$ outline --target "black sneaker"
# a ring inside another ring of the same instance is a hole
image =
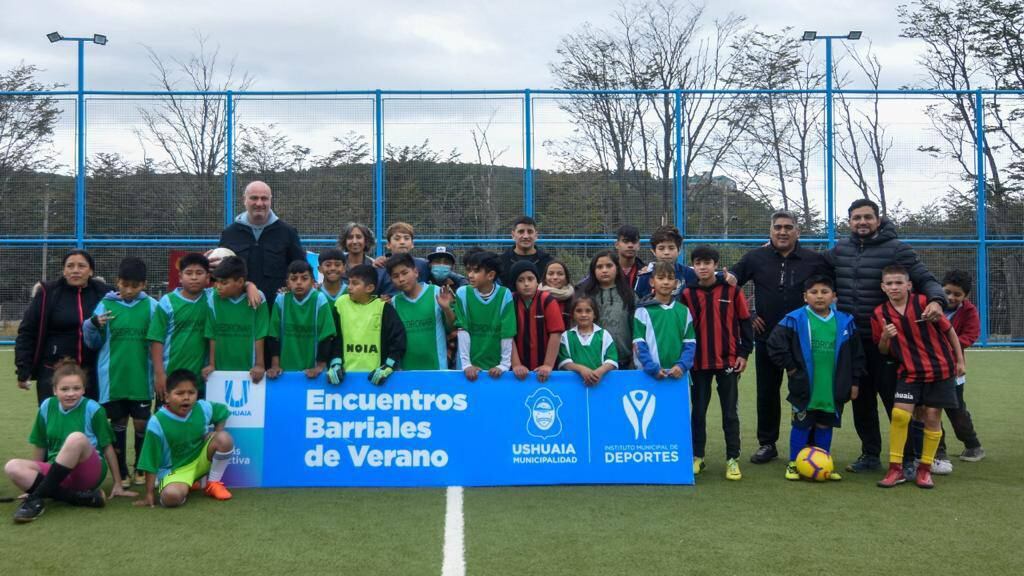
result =
[[[881,464],[878,457],[864,454],[862,454],[857,460],[849,464],[846,468],[847,471],[857,473],[877,470],[881,469]]]
[[[24,501],[23,501],[14,514],[14,521],[17,523],[27,523],[33,521],[44,513],[45,507],[43,500],[40,498],[30,496]]]
[[[750,461],[755,464],[762,464],[767,463],[778,457],[778,453],[775,444],[762,444],[750,458]]]
[[[72,493],[69,503],[75,506],[85,507],[100,508],[104,507],[106,502],[104,493],[99,489],[95,489],[88,491],[77,491]]]

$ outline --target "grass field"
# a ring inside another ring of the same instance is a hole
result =
[[[894,570],[914,574],[1021,574],[1020,550],[1024,547],[1024,451],[1018,435],[1024,406],[1024,352],[972,351],[968,355],[969,379],[966,397],[989,457],[975,465],[954,460],[954,475],[938,478],[932,492],[906,485],[885,491],[873,486],[880,474],[846,476],[843,482],[816,484],[783,481],[784,461],[756,467],[745,460],[754,447],[754,377],[747,373],[741,382],[741,416],[744,445],[742,482],[724,480],[724,449],[715,404],[709,417],[709,465],[696,487],[602,486],[467,489],[464,496],[466,573],[475,575],[560,574],[884,574]],[[445,527],[445,491],[436,489],[298,489],[290,490],[238,490],[227,504],[196,497],[179,510],[137,509],[121,498],[102,510],[73,509],[54,503],[36,523],[20,526],[0,517],[0,574],[139,574],[181,569],[204,574],[269,574],[296,573],[440,575]],[[0,349],[0,458],[28,455],[26,440],[35,409],[35,394],[16,390],[10,349]],[[834,453],[840,466],[856,457],[858,444],[848,410],[845,427],[837,432]],[[12,485],[3,482],[0,497],[17,495]],[[0,504],[0,515],[12,515],[15,504]],[[952,438],[949,451],[957,455],[963,446]]]

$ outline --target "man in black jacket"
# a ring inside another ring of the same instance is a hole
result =
[[[895,226],[886,219],[880,218],[878,205],[868,199],[859,199],[851,204],[848,212],[851,231],[850,237],[839,240],[836,246],[825,254],[826,261],[834,270],[838,299],[837,308],[854,316],[864,349],[866,374],[860,378],[858,396],[853,402],[854,424],[862,443],[862,455],[846,468],[852,473],[880,469],[881,437],[875,395],[880,396],[887,413],[891,413],[896,382],[895,363],[880,352],[872,339],[870,319],[876,307],[887,300],[881,289],[882,269],[889,265],[900,264],[909,271],[915,293],[927,295],[928,304],[922,316],[926,321],[934,321],[942,317],[945,304],[943,288],[921,261],[912,247],[898,239]]]
[[[524,215],[516,219],[513,223],[512,238],[515,244],[500,255],[502,284],[510,288],[514,288],[514,280],[511,276],[512,265],[520,261],[528,261],[534,264],[542,275],[547,264],[553,259],[551,255],[536,246],[538,235],[535,219]]]
[[[783,370],[771,361],[766,344],[767,339],[778,322],[791,312],[803,306],[804,282],[811,277],[829,273],[822,254],[799,246],[800,229],[795,215],[781,209],[771,215],[770,244],[748,251],[730,271],[736,277],[737,285],[742,286],[750,280],[754,281],[754,299],[756,311],[753,319],[757,389],[757,434],[759,447],[749,460],[756,464],[766,463],[777,457],[776,443],[778,439],[781,416],[780,392]]]
[[[245,212],[236,217],[234,222],[222,232],[218,245],[230,249],[247,262],[248,277],[264,294],[268,302],[272,302],[278,290],[285,284],[287,267],[293,260],[305,260],[306,256],[296,229],[277,217],[272,208],[272,191],[265,182],[253,181],[245,187],[244,198]]]

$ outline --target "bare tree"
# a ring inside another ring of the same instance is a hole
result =
[[[145,140],[155,144],[166,153],[170,167],[178,173],[191,174],[210,181],[224,167],[226,156],[226,110],[224,97],[205,93],[231,90],[244,91],[252,85],[254,79],[246,73],[237,77],[233,58],[226,64],[220,61],[220,47],[209,47],[209,37],[196,33],[197,51],[185,59],[161,57],[152,47],[146,47],[154,72],[155,82],[159,89],[166,92],[155,109],[140,107],[139,111],[143,119]],[[175,94],[180,90],[201,93],[197,95]]]
[[[791,138],[782,145],[782,153],[795,165],[800,188],[801,206],[804,227],[808,230],[813,230],[816,224],[818,211],[814,210],[809,188],[811,156],[814,150],[820,150],[824,135],[821,121],[824,111],[824,102],[812,91],[821,88],[825,77],[815,60],[813,47],[808,46],[801,51],[797,72],[794,77],[794,87],[803,92],[789,95],[783,99],[787,120],[791,128]]]
[[[475,166],[477,173],[469,179],[470,188],[475,204],[474,211],[475,229],[486,235],[496,235],[501,224],[499,220],[499,212],[496,199],[498,179],[496,171],[502,156],[509,150],[508,146],[497,148],[492,146],[488,134],[497,112],[495,109],[484,124],[477,123],[471,131],[476,158]]]
[[[836,97],[838,136],[835,159],[840,169],[860,192],[863,198],[877,200],[883,215],[888,214],[888,202],[885,178],[887,156],[893,145],[893,140],[882,121],[880,106],[880,97],[877,92],[866,98],[870,108],[866,111],[860,109],[855,112],[851,105],[851,99],[841,94]],[[867,52],[863,55],[849,46],[846,53],[874,91],[881,87],[882,65],[869,42]],[[847,82],[847,76],[834,68],[834,85],[840,90]]]

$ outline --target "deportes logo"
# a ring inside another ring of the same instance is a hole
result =
[[[525,404],[529,413],[529,417],[527,421],[527,431],[531,436],[542,439],[552,438],[559,435],[562,430],[562,424],[558,412],[563,403],[560,397],[546,388],[539,388],[525,400]]]
[[[634,431],[634,439],[639,440],[641,437],[646,440],[649,425],[654,415],[656,407],[656,396],[644,390],[634,390],[629,392],[622,397],[624,411]]]
[[[250,380],[241,380],[241,385],[237,386],[234,380],[225,380],[225,392],[224,396],[225,402],[230,408],[240,408],[248,404],[249,398]]]

